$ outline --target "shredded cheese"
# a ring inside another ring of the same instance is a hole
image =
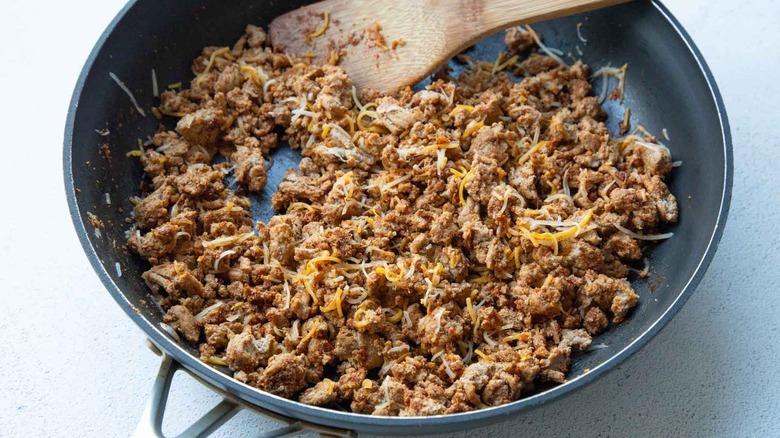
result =
[[[368,126],[363,123],[363,118],[368,117],[372,119],[371,123],[379,117],[377,112],[370,109],[376,107],[376,103],[370,102],[360,108],[358,115],[356,117],[355,121],[360,131],[377,132],[382,132],[380,128],[375,126]]]
[[[463,133],[462,132],[461,138],[463,139],[467,138],[476,132],[484,126],[485,126],[483,121],[474,121],[472,120],[467,126]]]
[[[342,308],[343,293],[343,289],[339,287],[337,290],[333,299],[327,306],[320,307],[320,311],[324,313],[330,312],[336,310],[340,319],[344,316]]]
[[[576,30],[578,38],[581,42],[586,43],[589,41],[582,35],[581,31],[582,23],[580,22],[579,21],[576,25]]]
[[[364,107],[360,102],[357,96],[356,86],[355,88],[354,84],[351,89],[351,93],[353,100],[354,103],[359,112],[363,111]]]
[[[159,90],[157,78],[156,73],[154,69],[151,69],[152,87],[153,96],[155,97],[159,97]]]
[[[553,52],[551,48],[543,44],[537,33],[529,26],[531,25],[526,25],[525,28],[531,35],[535,42],[544,53],[550,57],[554,59],[561,65],[566,66],[565,62],[557,55]]]
[[[403,313],[403,319],[407,326],[411,327],[413,323],[413,322],[408,311],[404,310]]]
[[[276,79],[268,79],[263,85],[263,96],[268,95],[268,90],[270,86],[276,82]]]
[[[502,71],[508,67],[517,63],[519,56],[515,55],[509,58],[505,61],[501,62],[504,54],[501,52],[494,63],[491,69],[491,74],[495,74]]]
[[[392,271],[389,266],[384,266],[376,268],[375,271],[377,274],[384,275],[387,280],[395,284],[399,283],[404,277],[404,273],[403,269],[399,266],[395,265],[398,269],[397,273]]]
[[[403,317],[403,312],[405,312],[401,309],[396,309],[394,313],[390,308],[385,310],[393,313],[391,316],[387,317],[388,322],[396,323],[400,321]]]
[[[200,360],[204,362],[212,365],[223,366],[228,366],[229,364],[222,358],[215,356],[202,356],[201,355]]]
[[[262,86],[268,78],[264,73],[261,75],[262,68],[255,68],[251,66],[247,65],[243,65],[240,67],[240,71],[247,74],[251,80],[257,84]],[[260,71],[257,70],[260,69]]]
[[[283,287],[283,288],[285,292],[285,298],[283,310],[286,310],[290,308],[291,298],[291,292],[288,281],[285,281]]]
[[[206,67],[204,70],[203,74],[208,73],[212,69],[217,57],[227,54],[231,49],[227,47],[223,47],[212,52]]]
[[[203,320],[203,318],[213,311],[222,306],[223,302],[222,301],[218,301],[213,304],[205,308],[197,314],[194,317],[195,321],[199,322]]]
[[[307,204],[303,202],[292,202],[288,207],[286,211],[289,213],[293,211],[301,209],[305,209],[310,212],[317,212],[318,208],[309,204]]]
[[[538,240],[559,241],[569,239],[578,236],[593,217],[593,209],[588,210],[583,219],[572,227],[566,230],[555,233],[538,233],[532,232],[531,235],[534,239]]]
[[[300,320],[296,319],[292,324],[291,326],[290,335],[290,340],[293,342],[297,342],[299,338],[299,328]]]
[[[548,274],[543,283],[541,286],[541,288],[545,288],[549,286],[549,284],[552,282],[553,276],[551,272],[550,274]]]
[[[225,236],[214,239],[210,241],[203,241],[201,245],[205,248],[215,248],[228,245],[235,243],[240,243],[250,238],[255,236],[253,232],[248,232],[248,233],[241,235]]]
[[[470,340],[469,341],[467,354],[463,357],[462,361],[465,365],[466,364],[470,363],[472,359],[474,350],[474,342]]]
[[[493,359],[488,356],[483,352],[479,349],[475,349],[473,352],[485,361],[488,362],[493,362]]]
[[[450,366],[447,360],[445,360],[442,356],[442,364],[444,368],[446,373],[450,378],[454,380],[457,376],[453,371]]]
[[[624,64],[621,68],[615,68],[608,65],[598,70],[592,74],[591,78],[602,77],[602,90],[599,98],[599,102],[603,102],[607,96],[610,77],[618,77],[618,89],[620,93],[620,102],[622,103],[624,98],[625,92],[626,75],[628,66],[628,64]]]
[[[617,223],[614,223],[615,228],[633,238],[639,240],[655,241],[656,240],[664,240],[673,237],[674,233],[670,232],[668,233],[649,235],[645,235],[634,232],[624,227]]]
[[[435,334],[438,334],[440,332],[442,323],[442,317],[445,311],[445,307],[440,307],[442,308],[437,309],[435,313],[434,314],[434,319],[436,320],[437,324],[435,331]]]
[[[352,319],[352,323],[355,328],[359,329],[364,328],[372,322],[363,318],[367,313],[365,309],[359,307],[355,312]]]
[[[464,191],[466,183],[474,176],[474,170],[472,167],[467,173],[460,172],[454,169],[450,169],[451,173],[457,177],[460,177],[461,179],[458,192],[461,205],[465,205],[466,203],[464,195]]]
[[[519,270],[521,266],[520,257],[520,247],[515,247],[511,254],[515,263],[515,267]]]
[[[139,105],[133,93],[113,72],[109,72],[110,77],[120,88],[130,98],[131,102],[136,110],[143,118],[147,115]]]
[[[320,36],[323,35],[329,26],[330,22],[330,16],[329,12],[324,12],[323,15],[323,24],[315,31],[309,34],[310,38],[315,38]]]
[[[311,339],[314,335],[319,327],[319,322],[315,321],[311,330],[301,339],[300,344],[302,344]]]
[[[529,333],[523,332],[524,333],[520,333],[504,337],[502,340],[504,343],[508,343],[514,341],[519,341],[524,342],[529,341],[530,337]]]
[[[471,105],[457,104],[448,114],[448,116],[452,116],[456,113],[464,110],[469,112],[470,113],[474,111],[475,107]]]
[[[214,272],[218,272],[220,263],[225,257],[228,257],[237,253],[235,250],[226,250],[221,253],[214,262],[213,267]]]
[[[540,141],[542,142],[538,142],[518,160],[518,164],[521,165],[525,163],[529,158],[541,148],[548,144],[548,141]]]
[[[466,298],[466,303],[468,311],[473,323],[476,324],[477,322],[477,315],[475,311],[472,303],[472,299],[469,297]]]

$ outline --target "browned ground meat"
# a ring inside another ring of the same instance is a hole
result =
[[[589,68],[579,61],[568,67],[535,52],[524,58],[503,56],[492,66],[461,56],[470,66],[456,79],[438,79],[419,92],[407,88],[391,94],[356,93],[341,67],[310,65],[309,59],[293,59],[265,48],[265,31],[250,25],[233,48],[207,47],[194,62],[192,88],[161,95],[160,113],[180,117],[173,131],[160,130],[141,159],[146,176],[144,197],[135,206],[128,246],[153,266],[142,276],[166,312],[163,321],[200,349],[203,361],[229,368],[237,379],[263,390],[312,405],[350,407],[354,412],[378,415],[437,415],[503,405],[533,392],[540,382],[564,383],[573,352],[586,349],[597,334],[624,320],[640,298],[627,280],[628,264],[642,259],[642,245],[633,233],[650,234],[679,217],[676,200],[664,182],[672,170],[670,152],[651,136],[610,137],[598,101],[590,95]],[[259,192],[267,183],[267,154],[281,140],[302,151],[299,169],[288,169],[270,203],[279,212],[267,224],[253,221],[246,192]],[[505,38],[510,53],[525,54],[535,43],[527,32],[511,28]],[[504,72],[511,70],[525,77],[515,82]],[[226,163],[213,164],[217,152],[227,158]]]

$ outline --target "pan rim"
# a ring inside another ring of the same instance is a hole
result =
[[[372,431],[381,430],[386,433],[401,433],[415,430],[419,432],[446,425],[451,429],[456,428],[475,427],[490,420],[499,420],[572,393],[590,383],[623,362],[645,345],[677,314],[699,284],[709,266],[720,243],[730,207],[733,181],[733,147],[728,119],[722,97],[712,74],[701,53],[680,23],[659,0],[651,0],[651,4],[665,19],[683,42],[698,65],[712,97],[720,125],[724,157],[724,179],[718,216],[707,246],[693,274],[666,311],[628,345],[585,374],[574,377],[565,383],[534,395],[500,406],[462,413],[422,417],[378,417],[306,405],[296,401],[276,396],[240,382],[203,363],[169,338],[154,324],[138,313],[119,287],[113,282],[87,236],[88,232],[77,202],[72,163],[73,137],[75,119],[85,82],[108,37],[139,0],[130,0],[120,11],[103,32],[90,53],[78,78],[69,106],[64,133],[63,170],[67,201],[73,223],[82,247],[90,263],[105,287],[129,317],[158,346],[186,368],[216,387],[230,393],[244,401],[282,415],[287,415],[319,424],[350,428],[360,431]]]

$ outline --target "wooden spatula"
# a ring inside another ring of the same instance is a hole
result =
[[[390,91],[399,87],[416,83],[453,56],[465,49],[483,37],[509,27],[573,14],[621,3],[627,0],[343,0],[326,0],[296,10],[278,17],[271,22],[269,29],[271,42],[276,49],[300,56],[309,57],[320,63],[337,63],[345,68],[358,88],[369,88],[381,91]]]

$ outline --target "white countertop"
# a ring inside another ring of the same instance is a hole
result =
[[[778,204],[780,136],[776,128],[780,114],[776,101],[780,93],[780,2],[771,0],[729,1],[666,0],[667,5],[688,30],[708,61],[725,99],[734,138],[735,177],[731,212],[721,246],[700,286],[676,318],[650,344],[611,373],[570,396],[513,420],[460,435],[464,436],[775,436],[780,430],[780,298]],[[133,431],[145,403],[159,360],[144,345],[145,336],[113,301],[89,266],[74,232],[66,206],[61,173],[61,145],[66,110],[79,70],[99,35],[124,2],[120,0],[29,1],[3,0],[0,10],[0,40],[2,99],[0,106],[0,140],[8,163],[0,174],[5,201],[0,208],[0,289],[6,311],[0,312],[0,334],[4,342],[5,370],[0,378],[0,436],[127,436]],[[166,432],[181,430],[204,407],[218,398],[196,383],[182,377],[175,382]],[[251,414],[241,413],[222,428],[217,436],[254,436],[267,424]],[[23,163],[35,160],[34,168]]]

